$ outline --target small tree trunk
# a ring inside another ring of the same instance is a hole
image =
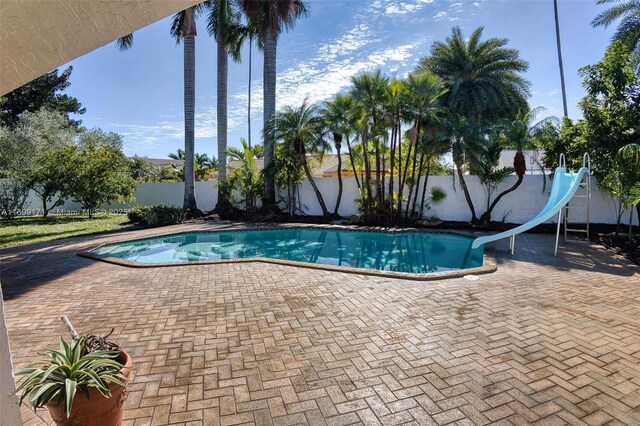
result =
[[[422,170],[424,166],[424,161],[425,157],[424,153],[421,153],[419,166],[418,169],[418,174],[417,178],[415,194],[414,195],[414,199],[411,211],[411,216],[415,216],[419,191],[420,187],[421,177]]]
[[[393,217],[394,201],[393,197],[394,175],[395,167],[394,163],[395,159],[396,141],[396,127],[394,123],[391,134],[390,149],[390,163],[389,184],[388,189],[389,209],[391,217]]]
[[[343,189],[342,174],[342,162],[340,150],[340,145],[336,144],[337,153],[338,157],[338,172],[337,170],[338,178],[338,191],[336,203],[334,211],[334,215],[338,217],[338,212],[341,201]]]
[[[423,190],[422,195],[420,207],[420,218],[422,218],[424,214],[424,210],[426,197],[426,193],[428,184],[428,181],[430,174],[431,158],[427,163],[427,167],[426,174],[423,186]]]
[[[365,207],[365,211],[367,211],[371,204],[372,199],[371,182],[371,173],[369,157],[368,148],[368,128],[365,127],[362,134],[363,154],[364,158],[365,172],[365,181],[364,183],[367,196],[366,202],[364,203]]]
[[[309,182],[313,189],[319,203],[321,207],[324,217],[329,217],[330,215],[325,203],[323,197],[316,184],[312,176],[309,168],[306,159],[301,161],[305,173]]]
[[[486,224],[490,222],[492,212],[502,197],[511,192],[515,191],[519,187],[523,180],[523,176],[518,176],[518,179],[514,185],[501,193],[497,196],[488,208],[488,209],[480,218],[480,224]]]
[[[348,151],[349,156],[352,169],[357,185],[358,189],[362,188],[361,187],[360,181],[359,181],[355,165],[355,163],[349,138],[349,137],[350,136],[346,135],[346,140]]]
[[[477,220],[475,209],[466,184],[463,173],[461,165],[459,162],[454,161],[457,171],[458,177],[460,181],[460,186],[462,187],[464,195],[472,216],[471,222],[476,224]]]

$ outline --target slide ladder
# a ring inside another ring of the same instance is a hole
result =
[[[586,241],[589,241],[590,227],[590,211],[591,187],[590,174],[585,176],[571,202],[566,205],[564,211],[564,240],[567,241],[569,232],[580,233],[586,234]],[[586,152],[583,157],[583,167],[590,168],[590,160],[589,156]],[[575,223],[581,223],[585,224],[585,228],[570,228],[570,219]],[[572,214],[570,215],[570,210],[571,208]]]
[[[484,244],[506,238],[510,238],[510,250],[513,255],[515,248],[515,236],[545,222],[557,214],[558,218],[556,239],[555,254],[557,254],[558,243],[563,212],[565,207],[580,188],[585,188],[587,196],[587,223],[588,221],[588,202],[590,195],[590,163],[588,153],[583,158],[583,167],[576,173],[567,172],[564,154],[560,155],[559,165],[554,174],[553,183],[548,202],[539,214],[527,222],[515,228],[496,234],[484,236],[475,239],[472,243],[472,248],[477,248]],[[567,227],[567,231],[571,230]]]

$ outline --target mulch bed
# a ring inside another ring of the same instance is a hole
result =
[[[626,258],[635,264],[640,265],[640,236],[636,235],[632,236],[631,238],[626,235],[622,235],[616,236],[612,234],[593,234],[592,240],[606,247],[616,253]]]

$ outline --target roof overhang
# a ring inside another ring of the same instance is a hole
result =
[[[64,0],[52,1],[2,0],[0,4],[0,96],[5,94],[53,69],[130,33],[191,6],[202,2],[202,0]]]

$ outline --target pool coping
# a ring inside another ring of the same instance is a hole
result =
[[[203,260],[184,262],[169,262],[146,264],[92,253],[92,251],[104,246],[118,243],[118,240],[106,243],[100,244],[88,250],[76,253],[78,256],[121,266],[135,268],[149,268],[184,267],[202,265],[253,263],[262,263],[354,274],[420,281],[430,281],[491,273],[497,271],[497,260],[494,252],[485,246],[482,266],[471,268],[428,273],[412,273],[378,270],[286,260],[260,257],[231,259]],[[371,227],[348,225],[308,224],[261,224],[257,223],[246,226],[239,226],[235,229],[205,229],[170,232],[153,236],[122,240],[119,242],[133,242],[168,236],[174,236],[188,233],[203,232],[201,233],[211,232],[224,233],[254,230],[301,229],[339,229],[358,232],[403,233],[409,232],[450,234],[468,237],[475,237],[474,233],[457,230],[431,230],[419,228],[377,227]]]

